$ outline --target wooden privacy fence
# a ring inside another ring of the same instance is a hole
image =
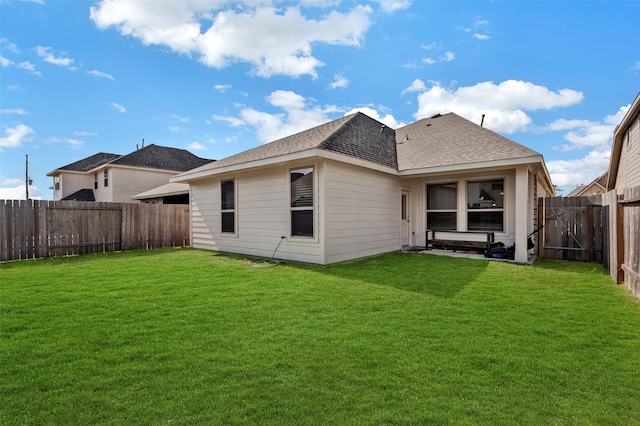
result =
[[[538,222],[544,224],[542,243],[540,249],[540,255],[546,258],[585,261],[603,262],[604,247],[606,243],[603,237],[603,211],[600,196],[592,196],[588,197],[554,197],[544,198],[539,212],[544,214],[543,221]]]
[[[148,249],[188,245],[189,241],[189,208],[185,205],[143,204],[66,201],[20,200],[0,200],[0,261],[26,259],[125,250]]]
[[[615,189],[604,195],[604,207],[607,213],[607,223],[610,249],[608,262],[605,264],[614,280],[618,283],[624,283],[636,295],[640,298],[640,186],[623,189],[623,194],[618,195]]]

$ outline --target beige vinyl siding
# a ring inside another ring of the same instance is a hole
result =
[[[276,253],[275,258],[314,263],[323,263],[323,252],[320,238],[290,238],[289,221],[290,210],[289,203],[289,167],[281,166],[228,175],[223,175],[202,181],[191,182],[192,243],[194,247],[265,257],[271,257],[281,240],[281,236],[285,236]],[[236,179],[236,234],[222,234],[221,229],[221,219],[220,180]],[[319,234],[317,210],[316,206],[315,218],[316,232]],[[316,166],[307,162],[296,166]],[[316,167],[314,174],[319,171]]]
[[[325,163],[326,173],[324,183],[324,215],[326,246],[326,263],[330,263],[392,251],[400,249],[400,201],[401,193],[398,178],[390,175],[331,161]]]
[[[616,187],[621,188],[640,186],[640,128],[639,119],[636,119],[630,128],[626,136],[628,139],[628,143],[625,139],[622,150],[623,156],[621,159],[621,164],[624,162],[623,174],[625,175],[622,181],[623,186],[617,183]]]
[[[101,198],[103,193],[105,198],[112,197],[109,199],[100,199],[96,195],[96,201],[131,202],[137,203],[141,201],[132,199],[131,197],[138,194],[168,183],[170,178],[177,173],[176,172],[116,167],[109,167],[109,187],[103,188],[104,181],[103,170],[99,174],[99,190],[93,192],[99,192]],[[91,175],[91,187],[93,187],[93,175]]]
[[[60,173],[60,191],[54,191],[54,200],[59,200],[82,189],[93,188],[93,180],[92,176],[87,176],[86,174],[72,173]]]

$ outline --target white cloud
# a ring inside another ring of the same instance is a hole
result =
[[[21,90],[21,86],[17,84],[13,84],[15,85],[9,85],[8,84],[7,89],[12,91]]]
[[[574,187],[579,184],[588,184],[607,170],[609,165],[610,152],[610,148],[604,148],[591,151],[582,158],[570,160],[561,160],[547,161],[546,164],[554,184],[561,187]]]
[[[0,113],[5,114],[17,114],[22,115],[27,114],[27,112],[21,108],[14,108],[12,109],[0,109]]]
[[[174,114],[172,114],[171,117],[176,120],[180,122],[185,123],[190,122],[191,118],[189,117],[184,117]]]
[[[350,83],[350,80],[341,75],[335,75],[334,80],[329,86],[330,89],[342,88],[346,88]]]
[[[499,132],[512,133],[518,131],[525,131],[531,123],[531,119],[524,111],[544,110],[573,105],[580,102],[583,98],[583,93],[569,89],[561,89],[556,92],[550,90],[545,87],[528,82],[513,80],[507,80],[497,85],[492,82],[483,82],[472,86],[462,87],[455,89],[447,89],[435,84],[429,89],[418,95],[419,110],[413,115],[417,119],[425,118],[437,113],[453,112],[479,124],[483,114],[486,114],[485,126]]]
[[[632,70],[634,70],[639,71],[640,69],[640,61],[637,61],[633,67],[632,66]]]
[[[406,88],[401,92],[401,95],[404,95],[408,93],[419,92],[425,91],[426,87],[423,81],[419,79],[416,79]]]
[[[211,116],[217,120],[226,122],[235,127],[242,126],[252,127],[259,139],[264,143],[270,142],[322,124],[331,120],[331,114],[339,111],[335,105],[329,105],[322,107],[309,105],[307,99],[291,91],[278,90],[271,93],[266,99],[269,104],[282,110],[280,113],[271,114],[250,108],[245,108],[240,111],[239,117],[221,116]]]
[[[0,65],[3,67],[7,67],[13,64],[15,63],[9,59],[2,56],[0,56]]]
[[[221,93],[223,93],[228,90],[232,88],[232,86],[228,84],[223,84],[225,85],[219,84],[214,86],[214,89]]]
[[[436,63],[436,61],[434,59],[430,58],[425,58],[421,61],[424,63],[428,65],[431,65]]]
[[[2,45],[2,49],[8,50],[16,54],[21,53],[18,47],[13,43],[9,40],[5,38],[0,38],[0,44]]]
[[[442,47],[442,43],[434,42],[433,42],[426,45],[421,45],[422,48],[428,50],[441,50],[443,46]]]
[[[28,141],[30,136],[35,133],[30,127],[23,124],[19,124],[13,128],[8,128],[5,130],[6,136],[0,139],[0,148],[13,148],[21,146],[23,142]]]
[[[288,7],[282,10],[267,6],[263,2],[243,4],[243,9],[219,9],[228,6],[225,2],[208,1],[186,2],[133,2],[126,0],[103,1],[90,8],[90,17],[99,29],[114,27],[122,34],[138,38],[144,45],[164,45],[176,52],[194,57],[207,66],[222,68],[239,61],[251,64],[255,74],[265,77],[276,75],[300,76],[305,75],[317,76],[317,68],[324,64],[312,55],[312,45],[319,43],[353,46],[360,46],[365,33],[371,24],[369,17],[371,10],[368,6],[358,6],[347,13],[332,11],[320,20],[308,19],[295,7]]]
[[[68,138],[70,139],[65,140],[73,147],[78,147],[83,144],[85,142],[77,139]]]
[[[169,126],[168,130],[175,132],[181,132],[186,130],[178,126]]]
[[[37,69],[36,71],[35,65],[28,61],[23,61],[25,62],[21,62],[16,65],[17,68],[22,69],[30,73],[38,76],[42,76],[41,71],[40,73]]]
[[[26,190],[25,181],[21,179],[8,178],[3,180],[0,184],[0,199],[7,200],[22,200],[26,199]],[[29,185],[29,199],[42,199],[42,196],[35,185]]]
[[[115,78],[111,75],[107,73],[96,70],[89,70],[91,71],[87,71],[87,74],[95,76],[100,78],[104,78],[112,80],[115,80]]]
[[[227,123],[234,127],[238,127],[242,126],[246,123],[245,122],[235,117],[228,116],[212,115],[213,120],[228,122]]]
[[[479,40],[486,40],[490,39],[490,36],[486,34],[475,33],[473,37]]]
[[[125,107],[117,103],[113,102],[112,104],[111,102],[112,107],[116,109],[118,112],[122,113],[126,112],[126,111]]]
[[[440,59],[441,62],[447,62],[452,61],[455,59],[455,55],[453,52],[447,51]]]
[[[50,47],[36,46],[36,51],[43,61],[60,66],[68,67],[75,61],[70,58],[61,57],[57,57],[52,53],[53,49]]]
[[[206,146],[205,146],[200,143],[196,141],[195,141],[190,144],[189,144],[187,148],[193,150],[205,150],[207,149]]]
[[[383,117],[376,110],[369,107],[361,107],[357,108],[354,108],[344,114],[345,116],[352,114],[356,112],[361,112],[381,122],[391,128],[394,129],[405,125],[405,123],[399,122],[390,114],[388,114]]]
[[[95,133],[83,131],[73,131],[74,135],[79,136],[91,136],[96,137],[99,136]]]
[[[380,7],[384,12],[389,13],[395,12],[395,11],[409,8],[412,2],[408,0],[376,0],[380,5]]]
[[[602,121],[595,121],[574,119],[570,120],[562,119],[558,119],[551,123],[536,130],[543,132],[560,131],[569,131],[563,136],[569,143],[562,146],[562,151],[578,150],[587,148],[603,150],[610,150],[613,133],[616,127],[622,120],[629,109],[630,105],[620,107],[615,114],[606,116]]]

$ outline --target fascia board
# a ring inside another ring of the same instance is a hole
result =
[[[315,148],[306,150],[284,155],[258,160],[251,161],[242,163],[205,170],[199,172],[182,174],[171,178],[169,182],[176,183],[203,179],[208,177],[225,173],[236,172],[261,167],[275,165],[301,159],[316,157],[318,149]]]
[[[474,163],[458,164],[406,170],[398,172],[399,177],[425,174],[449,172],[456,172],[468,170],[513,166],[527,164],[544,164],[541,154],[533,156],[501,160]],[[548,175],[545,166],[545,173]]]

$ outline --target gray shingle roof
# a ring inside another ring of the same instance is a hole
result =
[[[298,133],[257,147],[203,166],[189,172],[189,174],[287,155],[315,148],[339,153],[394,168],[397,166],[395,150],[394,131],[376,120],[358,112]]]
[[[63,201],[95,201],[94,194],[92,189],[81,189],[61,199]]]
[[[398,171],[429,168],[443,166],[461,165],[492,161],[505,160],[535,156],[540,154],[528,148],[453,113],[449,113],[420,120],[396,130],[398,165]]]
[[[159,146],[151,144],[126,155],[121,157],[111,162],[112,165],[117,165],[167,170],[181,172],[193,169],[215,160],[206,159],[198,157],[188,151],[180,149]]]
[[[117,154],[113,154],[100,152],[94,155],[90,156],[54,170],[54,172],[58,170],[73,171],[86,172],[121,157],[121,155]]]
[[[476,163],[534,157],[540,154],[492,131],[477,125],[453,113],[444,114],[421,120],[403,127],[394,131],[376,120],[358,112],[293,135],[280,139],[203,166],[178,176],[183,176],[210,171],[214,172],[216,169],[279,157],[315,148],[339,153],[392,168],[399,171],[424,169],[442,166],[464,165]]]

